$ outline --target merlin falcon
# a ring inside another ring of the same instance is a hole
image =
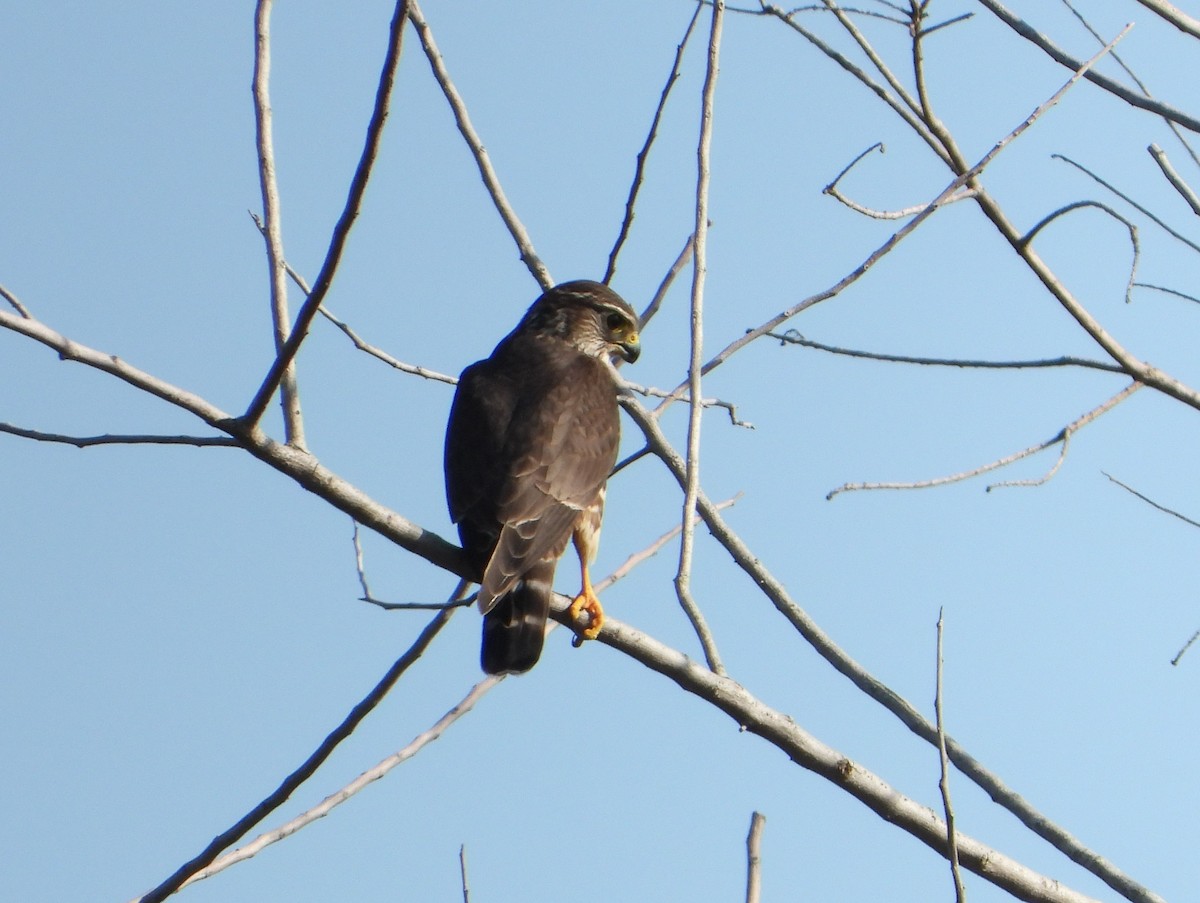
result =
[[[616,460],[620,426],[614,365],[619,358],[632,363],[640,354],[638,318],[630,306],[606,285],[582,279],[552,287],[534,302],[515,329],[498,344],[490,357],[466,368],[460,377],[448,422],[444,462],[448,507],[479,586],[477,601],[483,616],[481,666],[487,674],[520,673],[531,669],[541,654],[557,562],[572,540],[580,560],[582,588],[569,610],[579,640],[598,636],[604,615],[587,570],[597,551],[607,480]],[[586,610],[587,625],[578,623]]]

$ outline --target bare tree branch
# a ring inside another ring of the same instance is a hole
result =
[[[37,441],[67,444],[82,448],[104,445],[131,445],[142,444],[165,445],[185,445],[199,447],[236,447],[240,445],[235,439],[224,436],[209,436],[205,437],[178,435],[128,434],[106,434],[88,437],[80,437],[32,430],[6,423],[0,422],[0,432]]]
[[[464,903],[470,903],[470,892],[468,880],[467,864],[465,848],[465,844],[460,845],[459,857],[461,881],[463,899]]]
[[[317,458],[303,450],[275,442],[258,427],[249,427],[201,397],[142,371],[116,356],[93,349],[62,336],[39,321],[0,310],[0,326],[31,338],[56,351],[63,360],[76,361],[116,377],[149,394],[191,413],[209,425],[230,435],[247,451],[356,520],[400,546],[461,577],[470,577],[472,570],[461,549],[382,505],[322,465]]]
[[[232,865],[250,858],[266,847],[287,837],[319,819],[397,766],[411,758],[432,741],[438,739],[447,728],[473,708],[475,703],[506,678],[502,675],[488,677],[473,686],[466,696],[428,729],[419,734],[407,745],[357,777],[354,781],[327,797],[318,805],[302,813],[280,827],[264,833],[247,844],[222,856],[187,879],[182,886],[210,877]],[[602,592],[629,573],[635,566],[651,557],[680,532],[678,523],[643,550],[632,555],[618,568],[594,587],[597,592]],[[556,597],[555,613],[561,622],[550,624],[548,630],[555,630],[564,619],[571,600],[564,597]],[[430,625],[447,620],[450,612],[443,612]],[[730,499],[716,507],[722,509],[732,505],[736,499]],[[464,582],[454,594],[454,598],[463,597]],[[601,631],[602,637],[609,623]],[[143,897],[139,903],[147,903]]]
[[[357,217],[378,149],[384,124],[388,115],[391,95],[401,51],[403,30],[408,9],[408,0],[398,0],[390,26],[388,45],[362,152],[352,180],[343,211],[334,229],[324,262],[307,299],[301,307],[287,340],[242,419],[246,427],[256,427],[284,374],[295,357],[322,302],[332,283],[351,228]]]
[[[814,650],[866,695],[888,710],[916,735],[932,745],[937,745],[936,728],[910,703],[871,674],[836,644],[790,595],[784,586],[727,523],[702,491],[698,498],[698,511],[715,539],[727,550],[733,560]],[[1015,815],[1026,827],[1129,899],[1141,903],[1166,903],[1161,898],[1134,880],[1036,809],[951,738],[947,737],[947,751],[957,768],[987,793],[991,799]],[[642,430],[653,453],[661,459],[682,489],[685,477],[684,461],[667,441],[654,417],[634,400],[627,397],[621,403]]]
[[[1166,0],[1138,0],[1143,6],[1152,11],[1183,32],[1193,37],[1200,38],[1200,20],[1185,13]]]
[[[696,633],[709,666],[715,673],[724,674],[724,669],[712,633],[691,591],[691,574],[694,550],[694,527],[700,468],[700,437],[703,411],[701,373],[703,358],[703,304],[707,263],[706,259],[713,103],[719,68],[719,54],[724,12],[724,0],[713,0],[705,81],[703,86],[700,131],[697,152],[697,175],[690,329],[690,351],[688,371],[689,403],[686,468],[679,563],[674,583],[679,602]]]
[[[1196,303],[1200,304],[1200,297],[1192,295],[1167,287],[1141,282],[1137,282],[1133,285],[1138,288],[1143,288],[1167,294]]]
[[[1162,505],[1106,472],[1102,471],[1103,475],[1113,483],[1161,512],[1168,514],[1182,521],[1190,526],[1200,528],[1200,522],[1188,517],[1173,509]]]
[[[746,842],[747,848],[747,880],[746,903],[761,903],[761,838],[765,824],[765,816],[756,811],[752,813],[751,822]]]
[[[695,234],[689,236],[679,254],[662,280],[651,301],[639,316],[639,325],[642,330],[658,312],[667,293],[677,277],[693,254]]]
[[[1173,167],[1164,151],[1156,144],[1151,144],[1148,150],[1167,179],[1189,206],[1195,214],[1200,215],[1200,197],[1183,179]]]
[[[1079,367],[1113,373],[1123,373],[1122,368],[1116,364],[1071,356],[1043,359],[1004,361],[997,361],[976,359],[932,358],[873,352],[830,345],[806,338],[794,328],[781,333],[767,332],[765,336],[779,340],[780,344],[791,344],[835,354],[877,361],[970,369],[1025,369],[1071,367]]]
[[[1200,637],[1200,630],[1196,630],[1186,643],[1180,649],[1170,662],[1172,666],[1177,666],[1182,658],[1190,648]]]
[[[932,810],[915,802],[857,763],[813,737],[788,716],[765,705],[734,679],[718,674],[656,640],[614,619],[607,619],[600,641],[614,647],[720,709],[743,729],[762,737],[786,753],[796,764],[819,775],[942,855],[946,852],[946,824]],[[1083,903],[1092,899],[1034,871],[962,833],[957,834],[961,865],[1022,900],[1050,903]],[[556,598],[555,612],[569,600]]]
[[[219,835],[197,856],[182,866],[162,883],[139,899],[139,903],[160,903],[211,864],[224,851],[261,820],[285,802],[300,785],[310,778],[339,745],[378,704],[403,674],[422,654],[454,613],[451,608],[437,614],[408,649],[393,665],[379,682],[351,711],[340,725],[331,732],[312,754],[267,797],[226,831]],[[454,595],[460,595],[469,585],[463,580]]]
[[[257,0],[255,18],[255,54],[253,88],[259,175],[265,222],[263,230],[268,256],[271,310],[276,353],[280,353],[287,342],[290,323],[284,250],[282,237],[281,208],[276,175],[273,143],[272,112],[269,95],[270,59],[270,20],[272,0]],[[296,378],[295,360],[287,365],[280,379],[281,403],[286,442],[300,448],[305,448],[303,422]]]
[[[435,77],[451,108],[458,128],[475,160],[486,188],[496,208],[517,245],[522,260],[543,290],[549,289],[554,282],[548,270],[534,250],[530,236],[507,200],[483,143],[474,129],[461,96],[450,78],[443,59],[417,0],[410,0],[408,15],[416,30]]]
[[[1126,303],[1131,303],[1134,285],[1141,252],[1137,226],[1132,222],[1110,207],[1097,201],[1085,200],[1068,204],[1049,214],[1032,227],[1023,238],[1025,244],[1031,243],[1039,232],[1058,218],[1076,210],[1086,208],[1096,208],[1122,223],[1128,231],[1133,251],[1132,260],[1124,294]]]
[[[1091,178],[1103,187],[1133,207],[1148,218],[1171,236],[1200,254],[1200,244],[1194,242],[1171,227],[1161,218],[1139,203],[1127,194],[1081,164],[1061,154],[1051,154],[1051,159],[1057,159],[1072,166]]]
[[[1163,117],[1193,132],[1200,132],[1200,120],[1162,102],[1146,97],[1099,73],[1090,69],[1084,74],[1087,79],[1103,89],[1113,94],[1130,105]],[[1079,70],[1082,62],[1071,56],[1026,22],[1013,13],[997,0],[977,0],[987,9],[1024,39],[1038,47],[1054,60],[1068,69]]]
[[[937,623],[935,697],[935,713],[938,741],[940,769],[939,789],[942,798],[947,834],[948,857],[955,889],[956,903],[966,903],[966,893],[961,874],[954,812],[949,785],[949,759],[946,747],[946,738],[944,725],[943,666],[943,613],[940,608]]]
[[[867,482],[847,483],[832,490],[825,497],[829,501],[843,492],[886,489],[893,490],[930,488],[963,481],[1003,467],[1040,452],[1054,445],[1067,442],[1070,435],[1113,408],[1142,387],[1136,380],[1120,392],[1065,426],[1051,438],[1014,453],[969,470],[921,481],[895,482]],[[1049,475],[1057,471],[1057,464]],[[1028,485],[1036,485],[1044,480]]]
[[[32,319],[31,315],[27,308],[23,305],[16,295],[4,286],[0,284],[0,295],[24,318]]]
[[[671,71],[662,91],[643,147],[637,155],[634,175],[625,207],[624,217],[620,231],[609,256],[606,271],[602,282],[609,285],[615,273],[617,258],[628,236],[633,221],[636,201],[644,176],[645,164],[650,150],[656,138],[664,109],[671,90],[679,77],[682,57],[703,6],[698,3],[687,26],[683,37],[677,46]]]
[[[1200,165],[1200,157],[1192,147],[1190,142],[1177,124],[1169,119],[1163,119],[1167,126],[1180,142],[1194,162]],[[1147,86],[1125,62],[1122,57],[1114,52],[1113,59],[1129,76],[1146,98],[1154,98]],[[1103,37],[1075,7],[1069,0],[1061,0],[1064,4],[1098,42],[1102,46],[1105,42]]]
[[[277,828],[260,835],[245,845],[224,855],[193,875],[186,883],[191,883],[211,877],[233,865],[251,858],[268,846],[286,838],[323,817],[373,782],[383,777],[395,767],[410,759],[430,743],[436,740],[458,719],[472,710],[477,701],[504,679],[504,676],[489,676],[473,686],[466,696],[429,728],[418,735],[407,745],[361,774],[354,780],[326,798],[316,806],[304,812]],[[129,903],[149,903],[143,898]]]

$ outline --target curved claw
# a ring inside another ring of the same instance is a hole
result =
[[[583,591],[573,600],[568,610],[571,620],[578,622],[582,613],[586,611],[588,615],[588,622],[586,627],[574,626],[576,636],[573,641],[573,645],[577,648],[586,640],[595,639],[599,634],[604,621],[603,608],[590,585],[585,584]]]

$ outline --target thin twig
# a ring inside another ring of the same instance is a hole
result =
[[[746,903],[760,903],[761,897],[761,838],[765,824],[765,816],[755,810],[752,815],[746,842],[747,850],[747,880]]]
[[[380,681],[351,711],[339,726],[332,731],[310,756],[267,797],[226,831],[216,837],[201,853],[185,864],[158,886],[140,898],[139,903],[160,903],[216,860],[218,856],[261,820],[284,803],[297,788],[311,777],[320,766],[378,704],[413,663],[417,661],[453,614],[453,608],[438,612],[410,647],[392,666]],[[469,584],[464,580],[459,583],[455,597],[465,591]]]
[[[459,378],[424,367],[401,361],[385,351],[363,340],[354,330],[322,305],[320,311],[323,316],[349,338],[357,349],[404,373],[451,385],[456,385]]]
[[[642,330],[658,312],[667,293],[677,277],[693,254],[695,234],[689,236],[679,254],[663,278],[651,301],[639,316],[639,326]]]
[[[913,109],[909,102],[897,97],[884,86],[873,80],[863,69],[812,32],[797,23],[791,14],[772,4],[764,3],[763,12],[776,18],[785,24],[872,91],[892,109],[931,149],[941,159],[948,164],[952,162],[945,150]],[[906,25],[908,20],[897,20]]]
[[[1200,165],[1200,157],[1192,147],[1186,136],[1177,124],[1169,119],[1163,119],[1167,126],[1176,137],[1194,162]],[[1154,98],[1148,87],[1120,55],[1113,53],[1113,59],[1129,76],[1146,98]],[[1064,4],[1099,44],[1103,45],[1105,42],[1102,36],[1069,0],[1061,0]]]
[[[262,232],[266,244],[269,272],[271,312],[276,353],[281,352],[289,337],[289,311],[281,219],[281,207],[277,182],[273,144],[272,111],[269,98],[270,54],[270,20],[272,0],[257,0],[255,18],[255,51],[253,89],[259,176],[265,223]],[[280,381],[280,396],[286,442],[299,448],[305,448],[304,430],[296,374],[296,367],[293,359],[284,371]]]
[[[402,372],[453,385],[457,384],[458,378],[423,367],[403,362],[386,352],[362,339],[355,330],[335,315],[326,305],[322,304],[319,310],[320,314],[346,335],[357,349],[377,359]],[[309,284],[291,265],[285,262],[285,268],[288,275],[307,297],[311,292]],[[264,221],[251,211],[251,216],[260,232],[265,231]]]
[[[158,445],[183,445],[199,447],[236,447],[241,444],[234,439],[226,436],[211,436],[205,437],[177,435],[129,434],[106,434],[88,437],[80,437],[32,430],[6,423],[0,422],[0,432],[9,434],[37,441],[72,445],[78,448],[117,444],[122,445],[147,444]]]
[[[355,556],[355,566],[362,593],[359,601],[367,602],[385,610],[411,610],[438,611],[450,608],[469,607],[475,601],[475,594],[459,594],[461,598],[454,598],[447,602],[431,603],[400,603],[383,601],[374,597],[368,585],[365,573],[364,556],[360,540],[358,523],[352,519],[353,530],[352,539]]]
[[[1104,471],[1101,471],[1103,475],[1113,483],[1161,512],[1168,514],[1182,521],[1190,526],[1200,528],[1200,521],[1194,520],[1171,508],[1164,506]]]
[[[1200,20],[1185,13],[1166,0],[1137,0],[1143,5],[1183,32],[1193,37],[1200,38]]]
[[[987,485],[984,490],[989,493],[998,488],[1035,488],[1045,484],[1058,473],[1067,457],[1072,431],[1064,430],[1058,456],[1051,468],[1040,477],[1014,480],[1001,481]]]
[[[467,862],[465,848],[465,844],[461,844],[459,854],[460,873],[463,903],[470,903],[470,892],[468,878]]]
[[[700,436],[703,411],[701,373],[703,358],[703,303],[707,264],[706,258],[713,106],[719,67],[719,54],[724,12],[724,0],[713,1],[705,81],[702,92],[701,123],[697,152],[697,176],[690,331],[689,379],[689,416],[687,438],[687,473],[681,522],[682,528],[679,563],[674,583],[679,602],[697,634],[709,666],[716,674],[725,673],[712,633],[691,591],[691,575],[694,552],[694,529],[700,470]]]
[[[732,425],[749,429],[754,429],[754,424],[738,417],[736,405],[730,402],[714,398],[702,398],[700,403],[704,408],[717,407],[725,409],[728,414]],[[689,395],[678,396],[671,392],[654,387],[648,387],[626,381],[623,387],[644,396],[659,398],[678,398],[690,404],[690,399]]]
[[[1184,655],[1189,649],[1200,637],[1200,629],[1198,629],[1180,649],[1170,662],[1172,666],[1177,666]]]
[[[352,539],[355,557],[355,563],[356,571],[362,592],[364,598],[371,599],[372,595],[366,578],[364,561],[364,557],[359,535],[359,527],[358,522],[352,519]]]
[[[1134,223],[1109,206],[1097,201],[1086,200],[1069,203],[1050,213],[1031,228],[1025,235],[1022,240],[1025,245],[1030,244],[1041,230],[1060,217],[1079,209],[1086,208],[1098,209],[1122,223],[1128,231],[1132,247],[1132,260],[1124,294],[1126,303],[1132,303],[1132,291],[1135,283],[1141,252],[1138,229]]]
[[[464,101],[450,78],[443,59],[417,0],[410,0],[408,15],[415,28],[434,75],[452,110],[457,126],[476,162],[486,189],[517,246],[522,260],[544,291],[554,285],[550,273],[535,251],[528,233],[507,200],[486,150],[469,117]]]
[[[935,717],[937,730],[940,770],[939,788],[942,799],[945,818],[948,855],[956,896],[956,903],[966,903],[966,893],[961,874],[960,867],[954,809],[952,803],[949,782],[949,758],[947,752],[943,705],[943,611],[940,607],[937,623],[936,659]]]
[[[1200,304],[1200,297],[1188,294],[1172,288],[1141,282],[1135,282],[1134,287],[1147,289],[1167,294],[1196,303]]]
[[[1007,361],[997,361],[976,359],[932,358],[873,352],[830,345],[809,339],[793,328],[781,333],[767,332],[765,336],[779,340],[781,344],[792,344],[834,354],[877,361],[968,369],[1025,369],[1050,368],[1074,366],[1114,373],[1123,373],[1122,368],[1116,364],[1071,356],[1062,356],[1055,358]]]
[[[0,295],[23,317],[27,319],[32,319],[30,312],[22,303],[14,293],[4,286],[0,284]]]
[[[1066,442],[1070,434],[1079,430],[1126,399],[1143,386],[1135,381],[1120,392],[1065,426],[1051,438],[1022,450],[970,470],[926,480],[905,482],[869,482],[847,483],[832,490],[826,496],[827,501],[844,492],[884,489],[893,490],[924,489],[960,482],[1003,467],[1038,453],[1054,445]],[[1051,473],[1057,471],[1057,465]]]
[[[683,37],[677,46],[671,71],[662,91],[646,138],[642,148],[636,158],[635,171],[626,203],[623,221],[617,238],[609,256],[603,282],[609,285],[615,273],[617,258],[628,236],[633,221],[636,201],[643,181],[645,165],[650,150],[655,140],[668,97],[680,74],[680,67],[683,54],[703,6],[697,3]]]
[[[680,533],[680,525],[676,524],[645,548],[628,556],[626,560],[611,573],[593,587],[599,592],[605,590],[626,576],[638,565],[657,554],[668,543]],[[715,511],[721,511],[733,506],[742,496],[740,492],[733,496],[712,506]],[[696,515],[696,523],[701,519]]]
[[[1165,152],[1156,144],[1150,144],[1148,151],[1159,166],[1164,176],[1176,190],[1189,206],[1195,214],[1200,215],[1200,197],[1183,179],[1171,164]]]
[[[1160,217],[1155,214],[1128,195],[1083,165],[1061,154],[1055,153],[1050,157],[1071,165],[1091,178],[1103,187],[1132,206],[1152,221],[1170,235],[1196,252],[1200,253],[1200,244],[1189,239],[1170,226]]]
[[[257,426],[285,371],[294,359],[323,300],[330,288],[350,231],[358,214],[376,156],[385,122],[388,115],[391,95],[402,46],[402,38],[409,0],[397,0],[389,31],[388,45],[377,89],[374,107],[368,125],[363,149],[354,174],[342,213],[334,229],[323,265],[306,300],[301,307],[287,340],[242,419],[243,427]]]
[[[926,204],[920,204],[894,211],[885,211],[867,207],[853,200],[843,193],[837,186],[843,177],[859,162],[874,150],[878,150],[881,154],[887,152],[883,142],[876,142],[858,155],[838,173],[834,179],[822,189],[823,193],[833,198],[854,211],[874,219],[885,220],[903,219],[921,212]],[[973,197],[975,193],[973,189],[964,189],[946,200],[946,205]]]

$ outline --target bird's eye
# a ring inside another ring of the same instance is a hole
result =
[[[609,313],[606,318],[607,327],[611,330],[615,331],[625,326],[626,320],[623,316],[617,313]]]

